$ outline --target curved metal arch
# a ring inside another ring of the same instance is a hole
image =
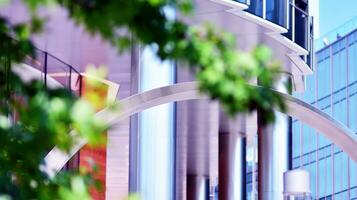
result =
[[[207,99],[207,96],[201,95],[198,90],[197,82],[185,82],[172,85],[161,87],[128,97],[117,102],[122,106],[120,112],[114,112],[108,109],[104,109],[96,114],[97,119],[103,121],[109,125],[113,125],[123,119],[131,115],[152,107],[172,102],[199,99]],[[357,146],[357,141],[352,131],[342,124],[320,110],[300,100],[289,95],[275,91],[273,91],[282,96],[286,103],[288,108],[285,113],[309,125],[314,128],[330,140],[351,157],[351,159],[357,162],[357,151],[354,150]],[[45,158],[46,165],[43,170],[52,175],[60,170],[70,158],[86,144],[86,141],[82,139],[78,139],[76,144],[69,154],[65,154],[55,147]],[[75,132],[71,132],[73,135]]]

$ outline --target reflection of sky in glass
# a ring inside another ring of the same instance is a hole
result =
[[[164,104],[141,112],[139,116],[140,134],[139,132],[140,142],[140,193],[143,200],[163,200],[172,199],[174,175],[173,171],[174,167],[174,131],[173,104]],[[167,85],[174,83],[174,72],[173,63],[168,61],[163,62],[156,57],[153,47],[145,47],[142,52],[140,64],[140,92]]]
[[[306,90],[304,94],[295,94],[305,101],[312,104],[322,110],[350,128],[355,132],[357,132],[357,60],[357,30],[333,44],[319,51],[316,55],[316,69],[314,74],[306,77]],[[353,199],[357,198],[357,167],[355,162],[348,159],[348,156],[340,150],[337,146],[333,146],[330,140],[321,135],[317,135],[315,130],[297,121],[293,122],[293,168],[297,168],[302,167],[310,172],[312,192],[315,198],[332,198],[333,194],[335,199]]]

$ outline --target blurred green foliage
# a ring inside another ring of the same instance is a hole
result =
[[[157,55],[163,60],[174,60],[189,67],[197,74],[200,90],[214,99],[219,100],[226,112],[232,116],[239,112],[250,112],[257,109],[261,111],[262,123],[268,123],[274,120],[273,108],[278,107],[283,111],[285,107],[281,97],[270,91],[280,73],[279,64],[273,61],[271,52],[266,46],[258,46],[252,52],[246,53],[237,51],[235,39],[232,35],[216,28],[211,25],[189,26],[179,19],[172,16],[193,12],[193,3],[189,0],[90,0],[86,1],[80,0],[56,0],[58,4],[68,10],[71,18],[80,24],[84,25],[89,33],[98,34],[122,51],[130,48],[131,39],[143,45],[150,45],[157,49]],[[258,80],[261,87],[257,89],[250,87],[247,83]],[[126,35],[117,30],[125,30],[132,34]],[[23,0],[28,3],[35,0]],[[31,7],[36,9],[36,5]]]
[[[30,10],[31,18],[28,22],[20,24],[9,24],[4,17],[0,18],[0,77],[0,199],[90,199],[88,191],[88,185],[96,185],[95,181],[86,173],[81,170],[62,172],[51,178],[40,169],[44,164],[43,159],[50,149],[56,146],[65,152],[72,147],[73,141],[68,134],[71,129],[75,129],[80,137],[84,137],[94,145],[106,127],[94,120],[94,111],[86,102],[79,100],[68,91],[64,89],[48,89],[39,81],[23,82],[16,74],[11,71],[11,65],[22,62],[26,55],[34,54],[30,38],[34,34],[40,32],[46,20],[38,15],[38,9],[42,6],[58,4],[68,10],[72,19],[78,23],[84,25],[88,31],[94,34],[98,34],[122,51],[130,48],[132,41],[145,45],[150,45],[157,49],[157,55],[164,60],[175,60],[188,66],[197,74],[200,90],[214,99],[218,99],[226,112],[233,116],[239,112],[249,112],[258,109],[263,113],[263,123],[274,121],[274,106],[284,110],[285,106],[280,96],[270,91],[279,75],[280,71],[279,63],[273,62],[271,52],[267,47],[261,46],[256,47],[252,52],[242,52],[237,50],[234,37],[209,25],[195,26],[190,26],[169,14],[173,11],[189,14],[194,10],[191,0],[23,0]],[[258,78],[261,88],[249,87],[249,82],[256,82]],[[130,34],[123,34],[119,30],[124,30]],[[131,196],[132,200],[139,197]]]
[[[68,134],[73,128],[78,133],[77,137],[85,138],[93,145],[97,145],[101,134],[106,128],[103,124],[94,119],[94,110],[88,103],[78,99],[69,91],[65,89],[47,89],[40,80],[33,80],[29,82],[25,82],[16,74],[12,72],[11,66],[22,61],[28,55],[32,54],[34,48],[29,39],[32,31],[28,29],[29,24],[19,24],[11,27],[3,17],[0,21],[0,70],[0,199],[46,199],[50,200],[57,199],[90,199],[88,186],[98,183],[82,170],[60,172],[53,177],[48,176],[42,169],[45,164],[44,157],[55,146],[67,153],[73,145],[73,138]]]

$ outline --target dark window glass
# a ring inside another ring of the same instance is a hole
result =
[[[294,9],[295,15],[295,42],[302,47],[306,49],[307,49],[308,44],[307,46],[308,39],[307,41],[308,35],[308,15],[303,10],[296,8]]]
[[[301,123],[299,122],[295,122],[294,121],[292,129],[293,127],[293,157],[301,156],[300,155],[300,127]]]
[[[266,3],[266,19],[275,23],[281,26],[286,27],[287,27],[287,0],[267,0]]]
[[[251,0],[250,3],[248,10],[248,12],[252,13],[253,14],[258,16],[263,17],[263,0]]]

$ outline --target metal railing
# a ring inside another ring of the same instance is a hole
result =
[[[288,15],[287,17],[288,12],[287,8],[288,0],[234,0],[236,1],[247,4],[249,6],[247,10],[246,11],[252,14],[260,17],[276,24],[282,27],[287,28],[288,24]]]
[[[292,18],[294,21],[294,23],[291,23],[292,27],[291,27],[294,32],[294,36],[293,38],[296,43],[302,47],[306,49],[308,49],[308,45],[309,27],[309,15],[303,10],[291,3],[290,2],[290,6],[292,9],[293,13]]]
[[[314,64],[313,57],[314,59],[313,52],[313,17],[308,15],[308,13],[291,2],[289,2],[289,23],[288,32],[284,35],[291,40],[309,52],[309,55],[301,57],[303,58],[310,67]]]
[[[66,88],[68,89],[78,96],[81,96],[82,82],[82,77],[80,73],[72,66],[64,62],[63,61],[47,52],[41,50],[36,47],[32,56],[28,55],[23,62],[28,65],[37,69],[43,73],[43,81],[46,86],[49,77],[53,78]]]
[[[32,56],[27,56],[23,62],[28,65],[37,69],[42,72],[43,76],[42,78],[46,87],[49,77],[57,81],[66,88],[71,91],[77,96],[82,96],[82,75],[72,66],[68,64],[56,57],[47,52],[41,50],[36,47]],[[65,171],[78,169],[80,162],[79,158],[80,156],[78,151],[65,165],[65,166],[61,169]]]
[[[82,82],[82,77],[80,73],[72,66],[64,62],[58,58],[54,56],[49,53],[32,46],[33,50],[32,54],[27,54],[22,62],[42,72],[42,80],[47,87],[47,81],[49,77],[55,80],[59,83],[65,88],[73,92],[76,96],[81,96]],[[7,41],[9,42],[13,41],[14,43],[16,40],[11,33],[1,33],[3,37],[8,38],[4,42],[2,46],[4,48],[8,48]],[[1,64],[10,69],[11,61],[6,54],[2,56],[0,56],[0,60]],[[8,83],[8,81],[5,82]]]
[[[303,48],[309,51],[309,52],[313,52],[313,18],[307,12],[307,4],[301,3],[297,4],[292,1],[288,0],[235,0],[235,1],[247,4],[249,6],[246,11],[254,15],[258,16],[267,20],[287,29],[289,31],[283,35],[288,38]],[[312,59],[313,59],[312,53],[311,55],[305,56],[302,58],[309,64],[313,63]]]

